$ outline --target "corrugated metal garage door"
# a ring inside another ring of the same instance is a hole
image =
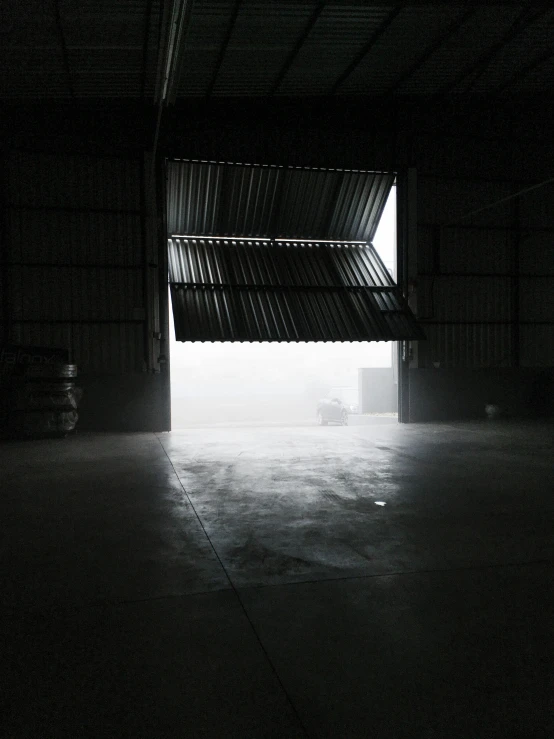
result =
[[[169,274],[177,341],[381,341],[423,338],[422,332],[398,289],[371,244],[394,179],[394,174],[359,171],[322,170],[189,161],[168,163]]]
[[[332,170],[187,161],[168,163],[168,235],[231,236],[243,238],[273,238],[334,240],[341,241],[371,241],[374,235],[391,188],[394,182],[394,174],[362,171]]]
[[[423,337],[416,322],[372,245],[300,242],[278,242],[245,240],[187,239],[169,239],[169,256],[171,291],[177,341],[383,341]]]

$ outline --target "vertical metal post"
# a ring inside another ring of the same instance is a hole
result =
[[[147,211],[145,164],[144,156],[141,156],[139,164],[140,170],[140,210],[142,257],[142,280],[143,308],[144,312],[143,319],[143,337],[144,349],[143,353],[144,369],[145,372],[149,372],[153,369],[152,360],[152,346],[153,330],[151,316],[149,281],[149,253],[146,222],[147,220]]]
[[[397,188],[397,283],[404,296],[408,298],[408,284],[410,275],[414,276],[417,271],[416,259],[417,229],[417,209],[416,171],[413,167],[399,172]],[[410,377],[409,373],[411,348],[409,341],[399,341],[398,346],[398,419],[400,423],[408,423],[410,419]]]
[[[511,202],[512,251],[511,278],[511,363],[512,367],[520,367],[520,252],[521,242],[520,219],[520,198],[514,198]]]
[[[171,398],[170,375],[170,351],[168,281],[167,211],[166,206],[167,201],[166,174],[167,169],[163,157],[154,163],[156,176],[156,219],[158,246],[159,311],[160,331],[161,335],[160,342],[160,357],[164,357],[165,361],[160,364],[160,371],[162,383],[162,398],[163,406],[161,410],[163,430],[171,431]]]
[[[0,343],[10,343],[13,339],[12,307],[11,296],[11,280],[13,277],[9,268],[10,260],[10,247],[8,231],[8,184],[7,180],[8,164],[8,155],[4,154],[1,159],[3,165],[0,169],[0,283],[2,306],[2,335],[0,338]]]

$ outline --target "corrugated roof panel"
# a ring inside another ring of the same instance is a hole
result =
[[[353,171],[308,169],[199,162],[168,162],[168,227],[170,235],[224,236],[339,240],[344,241],[367,241],[373,238],[394,179],[394,174]]]
[[[531,60],[540,58],[554,46],[554,11],[551,11],[530,25],[514,39],[502,47],[479,76],[474,80],[470,77],[453,90],[457,93],[463,93],[470,88],[472,92],[485,93],[502,85],[503,81],[509,78],[526,66],[521,61],[527,59]]]
[[[195,2],[191,15],[186,39],[181,78],[179,84],[179,94],[187,96],[192,95],[206,95],[218,60],[220,48],[224,42],[233,10],[232,3],[202,2]]]
[[[215,95],[226,95],[269,94],[278,78],[280,72],[303,32],[313,12],[314,4],[302,3],[286,5],[259,3],[241,5],[216,81],[213,91]]]
[[[280,243],[240,240],[169,239],[169,270],[177,341],[383,341],[423,337],[414,318],[372,246],[303,243],[299,242]]]
[[[278,92],[282,95],[309,94],[324,94],[329,92],[335,82],[382,24],[394,6],[385,7],[365,6],[357,4],[345,5],[328,4],[324,8],[316,23],[308,35],[293,64],[283,80]]]
[[[446,5],[441,7],[437,5],[429,6],[405,7],[386,31],[376,42],[372,48],[352,73],[341,86],[337,93],[348,95],[369,93],[374,94],[384,92],[400,78],[403,72],[416,62],[428,45],[457,18],[463,16],[464,8]]]
[[[150,80],[148,88],[152,89],[151,80],[156,68],[159,18],[159,0],[122,0],[116,3],[106,0],[95,2],[62,0],[58,3],[60,24],[57,25],[55,7],[49,3],[19,3],[21,13],[13,17],[13,27],[0,51],[0,63],[10,74],[4,75],[5,87],[0,92],[5,98],[70,98],[70,84],[76,97],[140,97],[142,89],[143,46],[146,23],[149,16],[149,40],[146,72]],[[68,53],[69,80],[66,72],[60,38],[61,33]]]
[[[551,87],[554,76],[554,56],[553,56],[516,81],[505,88],[501,94],[506,97],[515,97],[523,93],[531,95],[539,92],[548,91]]]
[[[93,44],[104,47],[134,44],[140,47],[142,43],[146,15],[148,7],[148,0],[118,0],[114,2],[110,0],[101,0],[90,2],[67,0],[59,0],[61,23],[68,46],[85,46]],[[159,2],[155,2],[152,12],[159,11]]]
[[[431,58],[404,83],[398,91],[403,94],[432,94],[438,92],[456,78],[472,60],[476,60],[504,35],[521,12],[521,6],[480,6],[473,17],[463,25],[457,34],[452,37],[433,54]]]

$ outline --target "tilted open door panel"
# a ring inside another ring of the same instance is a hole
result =
[[[168,165],[168,235],[205,236],[252,238],[259,237],[297,239],[312,239],[367,242],[372,240],[395,177],[393,173],[343,170],[332,170],[192,161],[170,161]]]
[[[179,341],[382,341],[424,338],[417,322],[370,242],[374,235],[395,177],[393,173],[346,170],[330,170],[199,161],[168,161],[168,190],[169,272],[176,337]]]
[[[177,341],[382,341],[423,338],[422,331],[372,245],[326,243],[174,238],[168,241],[171,292]]]

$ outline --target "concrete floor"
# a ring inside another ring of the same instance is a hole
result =
[[[79,435],[63,440],[0,445],[1,577],[2,581],[0,673],[3,708],[2,737],[347,737],[471,739],[554,736],[554,490],[552,471],[554,437],[552,425],[479,424],[305,428],[199,429],[163,435]]]

